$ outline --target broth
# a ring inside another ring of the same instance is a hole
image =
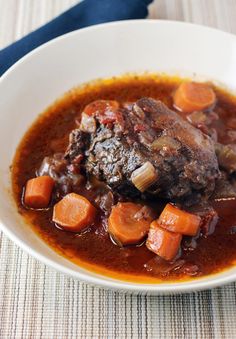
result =
[[[75,120],[79,115],[84,107],[91,102],[98,99],[105,99],[116,100],[121,103],[132,102],[144,96],[159,99],[172,109],[172,96],[181,79],[164,76],[160,77],[148,75],[144,76],[130,76],[100,81],[72,90],[56,102],[42,114],[38,118],[22,139],[15,156],[12,168],[12,175],[13,191],[19,212],[33,228],[37,234],[55,250],[63,256],[85,268],[117,278],[138,282],[150,282],[164,280],[172,281],[179,280],[216,273],[234,265],[236,258],[236,200],[232,199],[213,201],[211,203],[219,215],[219,221],[213,234],[206,237],[199,237],[196,241],[196,248],[191,251],[189,247],[182,250],[181,258],[176,262],[175,267],[165,264],[153,253],[147,249],[145,245],[137,246],[119,247],[112,242],[107,231],[107,224],[105,215],[100,211],[95,224],[81,233],[71,233],[56,227],[52,221],[52,205],[47,209],[39,211],[29,209],[22,205],[22,192],[28,179],[35,177],[35,173],[45,156],[51,155],[55,152],[64,152],[68,143],[68,136],[72,129],[77,127]],[[216,106],[214,110],[220,118],[214,126],[218,132],[220,142],[227,143],[228,122],[233,120],[236,115],[236,102],[235,98],[218,88],[214,88],[217,98]],[[83,184],[77,191],[93,201],[95,197],[94,192],[86,189]],[[163,202],[157,199],[149,203],[158,212],[163,208]],[[184,260],[188,264],[183,271],[179,268]],[[188,275],[188,266],[192,273]],[[196,265],[198,270],[194,271]]]

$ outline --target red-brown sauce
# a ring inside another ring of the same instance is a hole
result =
[[[180,80],[175,78],[148,76],[129,76],[123,78],[111,79],[88,85],[79,89],[72,90],[43,113],[28,131],[18,147],[12,167],[12,175],[13,189],[19,212],[42,238],[59,253],[78,264],[101,273],[128,280],[153,282],[153,279],[176,280],[215,273],[233,265],[236,259],[236,200],[232,199],[212,202],[219,216],[219,221],[213,234],[206,237],[202,236],[193,244],[195,250],[186,249],[182,250],[181,260],[186,261],[185,270],[179,269],[178,263],[181,267],[182,262],[178,260],[176,266],[163,266],[163,261],[158,260],[156,255],[148,250],[145,245],[120,248],[112,242],[106,230],[106,223],[101,212],[98,216],[96,224],[79,234],[64,231],[55,226],[52,221],[52,205],[48,210],[36,211],[25,208],[22,204],[22,192],[27,181],[34,176],[44,157],[59,151],[63,152],[67,146],[69,133],[76,127],[75,120],[87,104],[94,100],[101,99],[113,99],[122,103],[135,101],[142,97],[147,96],[162,100],[165,104],[172,108],[172,96]],[[228,143],[227,129],[236,130],[236,99],[220,89],[215,88],[217,99],[215,110],[220,118],[215,125],[219,135],[219,142]],[[88,197],[91,202],[95,198],[96,192],[86,190],[82,185],[77,191]],[[164,204],[157,200],[150,205],[160,212]],[[188,275],[188,268],[192,273]],[[235,126],[231,125],[235,122]]]

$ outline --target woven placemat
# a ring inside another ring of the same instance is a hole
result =
[[[183,295],[154,297],[129,295],[106,291],[86,285],[63,275],[45,266],[26,254],[1,234],[0,239],[0,337],[5,339],[12,338],[67,338],[162,338],[166,339],[173,338],[223,338],[230,339],[236,338],[236,285],[232,284],[224,287],[202,292]],[[236,0],[209,0],[205,1],[197,0],[156,0],[150,9],[150,16],[166,19],[184,20],[212,26],[236,33]],[[0,0],[0,48],[48,20],[77,1],[73,0]]]

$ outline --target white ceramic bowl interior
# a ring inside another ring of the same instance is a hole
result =
[[[127,72],[162,72],[199,77],[216,81],[225,85],[236,93],[236,37],[220,31],[200,26],[177,22],[140,20],[110,23],[92,27],[73,32],[49,42],[29,54],[13,66],[0,80],[0,222],[2,230],[17,244],[36,258],[62,272],[90,283],[117,290],[155,294],[184,292],[208,288],[236,280],[236,268],[201,279],[180,283],[142,284],[119,281],[84,270],[57,254],[42,241],[23,221],[17,211],[11,196],[11,188],[9,167],[18,144],[27,129],[39,114],[57,98],[72,87],[94,79],[114,76],[123,74]]]

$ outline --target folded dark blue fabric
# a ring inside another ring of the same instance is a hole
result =
[[[33,49],[54,38],[61,35],[77,29],[101,23],[114,21],[118,20],[137,19],[145,18],[148,14],[147,5],[153,1],[151,0],[84,0],[60,15],[48,23],[0,51],[0,76],[12,65],[18,60]]]

